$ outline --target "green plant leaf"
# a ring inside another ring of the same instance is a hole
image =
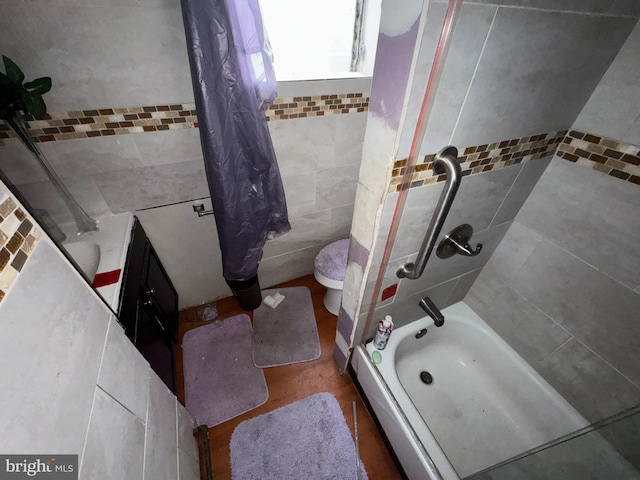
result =
[[[9,83],[4,83],[0,76],[0,118],[4,119],[8,116],[12,116],[18,110],[22,109],[21,101],[19,97],[19,92],[22,91],[22,87],[6,80]]]
[[[31,114],[35,119],[40,119],[46,115],[46,105],[44,101],[40,95],[29,92],[25,90],[21,90],[19,94],[20,99],[27,113]]]
[[[2,55],[6,75],[11,82],[21,85],[24,80],[24,74],[21,70],[12,60],[7,57]]]
[[[24,86],[25,89],[30,90],[31,93],[41,95],[50,91],[52,84],[50,77],[42,77],[34,80],[30,82],[25,83]]]
[[[0,72],[0,87],[4,88],[6,86],[13,85],[11,81],[9,79],[4,73]]]

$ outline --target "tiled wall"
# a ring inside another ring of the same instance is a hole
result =
[[[637,24],[630,36],[601,80],[573,125],[573,129],[582,132],[589,132],[605,138],[616,139],[625,144],[640,145],[640,95],[638,95],[638,86],[640,82],[640,24]],[[640,8],[640,4],[635,2],[636,8]]]
[[[46,142],[128,134],[198,127],[194,103],[166,105],[145,106],[122,108],[105,108],[90,110],[49,113],[42,119],[36,120],[31,117],[27,117],[29,130],[33,138],[38,142]],[[7,139],[15,136],[4,123],[0,128],[0,139]]]
[[[563,1],[541,2],[506,2],[463,3],[453,34],[446,62],[433,108],[434,112],[422,143],[421,154],[427,155],[438,151],[448,144],[459,146],[479,145],[536,134],[569,129],[637,22],[637,18],[619,14],[599,14],[594,7],[595,2],[583,2],[569,6]],[[409,95],[406,123],[401,135],[397,159],[407,157],[431,64],[446,9],[446,4],[430,4],[414,77],[415,84]],[[629,6],[626,15],[637,15],[634,7]],[[600,132],[600,129],[582,128],[585,132]]]
[[[590,421],[596,421],[640,403],[640,365],[637,354],[640,343],[640,325],[637,320],[640,307],[640,250],[636,237],[640,226],[637,208],[640,203],[640,188],[636,185],[556,157],[536,186],[465,300],[524,358],[558,391]]]
[[[0,363],[12,366],[3,370],[3,382],[11,386],[0,393],[0,424],[3,430],[3,449],[6,453],[21,454],[61,453],[79,455],[80,478],[122,478],[147,479],[169,478],[196,480],[199,476],[197,445],[191,433],[194,426],[193,420],[133,346],[111,313],[46,236],[40,236],[0,304],[0,334],[8,339],[0,354]],[[22,217],[22,225],[33,220],[0,183],[0,197],[11,201],[11,215]]]
[[[431,115],[421,147],[419,163],[410,174],[408,197],[399,225],[389,263],[384,273],[382,290],[398,282],[397,294],[382,302],[378,296],[373,321],[390,312],[401,325],[424,314],[417,304],[421,296],[430,295],[440,307],[462,299],[499,243],[550,161],[556,147],[579,114],[637,22],[638,10],[619,10],[603,13],[591,3],[569,8],[560,2],[543,5],[504,1],[463,3],[453,35]],[[408,155],[439,34],[447,4],[432,3],[426,18],[412,84],[396,151],[392,153],[395,163],[375,172],[368,168],[367,154],[376,147],[376,140],[366,135],[365,140],[362,177],[379,179],[368,183],[383,187],[385,196],[381,210],[375,202],[368,202],[369,211],[357,211],[352,233],[379,216],[377,237],[372,243],[360,242],[372,252],[360,297],[355,339],[371,336],[374,326],[363,332],[374,283],[398,195],[402,190],[404,160]],[[476,231],[471,243],[482,242],[485,248],[478,257],[441,260],[433,255],[422,278],[416,281],[399,280],[394,273],[400,265],[415,258],[442,187],[435,182],[443,178],[433,177],[429,162],[433,154],[448,145],[458,146],[463,154],[465,177],[442,233],[462,223],[470,223]],[[378,94],[374,75],[371,105]],[[349,333],[349,318],[345,316],[342,331]]]
[[[505,140],[489,144],[467,147],[457,153],[463,176],[498,170],[502,168],[521,163],[525,158],[533,160],[550,156],[554,154],[558,146],[565,137],[567,130],[555,132],[546,133],[515,139]],[[433,172],[433,162],[435,154],[424,156],[412,170],[406,184],[404,178],[407,160],[398,160],[394,163],[390,185],[390,191],[401,191],[408,183],[409,189],[447,180],[445,173],[437,175]]]
[[[100,112],[67,112],[63,115],[53,115],[48,126],[34,122],[42,134],[55,140],[39,142],[41,149],[83,207],[96,218],[122,212],[156,209],[159,225],[176,220],[171,205],[184,203],[183,215],[188,222],[176,224],[160,239],[151,239],[159,245],[158,252],[179,290],[193,288],[194,271],[185,265],[202,266],[198,258],[214,258],[208,254],[209,245],[200,238],[185,239],[199,228],[196,222],[213,222],[213,218],[199,219],[191,209],[191,200],[209,197],[200,145],[199,133],[194,120],[191,104],[128,108],[147,112],[125,113],[117,109]],[[288,112],[273,118],[269,125],[285,188],[293,231],[268,243],[263,262],[265,286],[313,272],[313,258],[318,250],[331,241],[348,236],[353,207],[366,119],[367,95],[360,93],[282,97],[268,113]],[[0,149],[0,166],[35,208],[44,208],[60,223],[70,222],[71,218],[64,204],[26,149],[14,138],[8,138]],[[212,289],[192,293],[203,302],[228,295],[228,288]],[[187,243],[193,244],[189,258],[181,262],[173,262],[177,250]],[[73,128],[87,131],[72,133],[53,133],[49,128],[61,129],[51,122],[66,122]],[[195,276],[207,278],[220,269],[220,264],[209,265]],[[68,138],[69,135],[86,135],[92,132],[102,134],[94,138]],[[193,306],[186,296],[183,307]],[[126,120],[129,115],[136,115],[138,120]],[[319,108],[310,114],[303,110]],[[201,288],[214,282],[204,281]],[[215,235],[207,238],[216,243]]]
[[[640,26],[636,27],[579,115],[568,135],[559,146],[557,155],[536,186],[465,300],[524,358],[590,421],[595,421],[640,403],[640,366],[637,353],[640,346],[640,325],[637,312],[640,307],[640,251],[636,236],[640,230],[639,145]],[[620,435],[607,436],[615,445],[639,443],[638,432],[630,431],[625,438]]]
[[[616,140],[602,137],[592,134],[571,130],[559,146],[559,156],[564,159],[620,179],[640,185],[640,147]]]
[[[52,113],[42,120],[29,120],[32,134],[40,143],[40,148],[85,210],[94,217],[151,208],[202,198],[209,196],[200,146],[197,119],[193,104],[161,105]],[[307,129],[304,139],[298,137],[299,123],[270,126],[281,170],[303,172],[300,157],[289,155],[293,141],[304,140],[308,146],[322,145],[324,154],[331,153],[330,157],[317,159],[317,165],[338,166],[333,157],[344,157],[344,165],[351,168],[353,152],[361,143],[363,123],[368,105],[368,97],[362,93],[338,93],[323,95],[278,98],[266,114],[271,121],[317,120],[314,128]],[[6,126],[0,124],[0,167],[23,194],[34,208],[43,208],[60,224],[72,222],[70,213],[29,153]],[[305,193],[306,198],[297,198],[303,190],[291,188],[287,191],[290,205],[308,204],[309,189]],[[336,138],[335,124],[354,129],[349,143]],[[335,115],[352,117],[336,122]],[[340,142],[337,150],[333,147],[336,140]],[[311,153],[303,152],[302,156],[309,157]]]
[[[557,153],[563,159],[622,180],[640,185],[640,147],[616,140],[574,130],[568,131],[565,130],[546,134],[542,134],[465,148],[457,153],[463,176],[493,171],[519,163],[526,159],[533,160],[551,156]],[[416,166],[412,168],[405,180],[407,159],[394,161],[389,191],[394,192],[409,188],[415,188],[446,180],[446,175],[433,173],[433,162],[435,154],[423,156]]]
[[[15,200],[4,186],[0,184],[0,303],[4,299],[42,235],[41,231],[17,204]]]
[[[367,111],[369,99],[366,94],[361,93],[339,93],[311,96],[287,97],[276,98],[266,113],[268,120],[282,120],[320,116],[327,114],[338,114],[359,113]]]
[[[473,241],[483,243],[483,253],[473,261],[459,257],[443,261],[432,255],[429,265],[428,280],[399,280],[395,273],[402,264],[413,260],[422,240],[420,235],[416,236],[413,232],[424,232],[433,212],[429,208],[435,205],[442,187],[421,191],[421,187],[429,186],[445,180],[445,174],[435,175],[432,168],[433,155],[425,156],[409,176],[407,182],[403,184],[406,160],[395,161],[389,192],[400,192],[403,186],[410,188],[409,199],[402,216],[382,288],[398,285],[399,293],[384,300],[378,298],[378,306],[386,306],[386,311],[376,311],[377,316],[392,312],[399,317],[399,326],[421,317],[423,313],[414,306],[426,294],[432,295],[443,308],[461,299],[496,246],[508,227],[505,222],[512,221],[557,149],[559,157],[598,173],[639,185],[640,162],[639,147],[572,130],[538,135],[465,148],[459,158],[464,178],[452,211],[443,228],[443,234],[458,224],[470,222],[476,231]],[[398,195],[390,195],[386,199],[377,244],[384,242]],[[492,177],[477,180],[476,175],[499,171],[511,166],[517,166],[524,161],[524,165]],[[362,306],[370,305],[374,278],[369,278]],[[379,249],[373,253],[373,271],[378,268],[383,250]],[[492,233],[498,237],[486,241],[492,234],[484,229],[497,228]],[[437,289],[427,292],[427,290],[437,285]]]
[[[470,223],[475,231],[470,245],[483,244],[481,254],[475,257],[456,256],[443,260],[432,254],[425,272],[419,280],[399,279],[396,274],[399,267],[408,262],[414,261],[442,190],[442,184],[437,183],[409,190],[407,201],[399,223],[395,241],[384,275],[382,290],[397,285],[397,293],[383,301],[381,296],[377,298],[375,318],[390,314],[394,316],[396,325],[401,326],[423,316],[424,312],[418,306],[419,299],[429,295],[437,305],[442,308],[461,300],[507,231],[511,222],[549,163],[550,156],[534,160],[530,154],[520,163],[492,171],[464,177],[453,205],[442,229],[443,235],[462,223]],[[372,299],[373,289],[382,256],[382,248],[388,232],[399,193],[390,193],[386,198],[375,248],[372,255],[372,274],[368,277],[362,305],[361,321],[365,316]],[[372,325],[365,337],[371,336],[376,325]]]
[[[194,128],[199,127],[194,103],[180,104],[107,108],[46,114],[44,118],[37,120],[30,116],[26,118],[30,133],[36,142],[47,142],[139,133]],[[265,113],[268,121],[324,116],[326,114],[342,114],[366,112],[368,108],[368,98],[362,93],[341,93],[337,94],[297,97],[278,97]],[[0,146],[4,145],[3,139],[16,138],[8,126],[3,123],[0,126]]]
[[[159,254],[165,266],[175,258],[174,252],[186,244],[193,245],[192,256],[169,272],[174,282],[190,288],[191,273],[184,265],[202,266],[196,277],[208,279],[199,285],[212,285],[211,275],[220,275],[220,264],[203,266],[199,258],[211,258],[210,250],[215,247],[215,237],[188,237],[199,229],[198,222],[213,222],[213,218],[199,219],[191,209],[191,201],[208,197],[198,130],[195,126],[192,85],[179,1],[167,0],[79,0],[19,2],[0,0],[4,15],[0,19],[0,42],[4,53],[21,66],[28,80],[43,75],[52,76],[53,88],[45,97],[52,119],[37,126],[43,141],[39,146],[86,211],[97,219],[119,212],[158,208],[155,216],[166,225],[173,214],[172,205],[183,204],[183,221],[176,224]],[[370,78],[354,78],[280,83],[280,97],[267,114],[283,178],[294,231],[271,243],[263,261],[266,282],[287,280],[313,271],[313,254],[327,242],[349,235],[367,107]],[[0,167],[35,207],[46,208],[54,218],[64,223],[73,221],[65,206],[26,150],[13,138],[4,138],[5,145],[0,147]],[[229,294],[227,290],[210,290],[196,295],[204,301]]]

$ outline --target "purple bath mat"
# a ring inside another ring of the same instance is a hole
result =
[[[319,393],[288,405],[240,423],[233,432],[230,443],[231,471],[233,480],[297,480],[301,479],[310,480],[331,479],[356,480],[356,458],[354,442],[339,404],[333,395],[326,393]],[[360,480],[367,480],[367,474],[360,461]]]
[[[310,292],[307,287],[295,287],[291,288],[262,290],[263,298],[278,292],[285,296],[284,300],[274,309],[264,304],[254,311],[253,320],[253,362],[258,367],[269,367],[313,360],[319,358],[321,352],[315,316]]]
[[[254,365],[251,356],[252,334],[251,321],[247,315],[243,314],[187,331],[182,340],[186,405],[187,410],[194,416],[197,425],[205,424],[210,427],[217,425],[265,403],[268,397],[268,391],[263,371]]]

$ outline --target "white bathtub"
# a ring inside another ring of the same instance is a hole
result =
[[[460,479],[585,426],[588,422],[544,380],[477,315],[462,301],[442,311],[446,318],[444,326],[436,328],[428,317],[394,330],[386,349],[381,351],[382,363],[374,365],[370,356],[374,349],[372,343],[356,348],[352,362],[359,381],[409,478],[413,480],[432,479]],[[419,375],[424,371],[431,373],[434,382],[425,385]],[[419,340],[415,334],[426,327],[429,332]]]

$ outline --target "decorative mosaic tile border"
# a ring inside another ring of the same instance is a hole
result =
[[[527,157],[532,160],[547,157],[554,154],[558,146],[568,132],[565,130],[554,132],[546,133],[477,146],[466,147],[459,158],[463,176],[482,173],[520,163]],[[433,162],[435,155],[426,155],[419,164],[414,167],[408,184],[402,184],[407,159],[399,160],[394,163],[389,193],[427,185],[445,180],[445,174],[436,175],[433,171]]]
[[[18,275],[42,235],[41,231],[24,213],[12,196],[5,194],[0,189],[0,302],[1,302]]]
[[[199,127],[194,103],[162,105],[75,111],[47,114],[43,120],[27,119],[30,132],[38,142],[47,142],[74,139],[182,129]],[[368,99],[363,93],[348,93],[316,96],[294,97],[278,97],[266,113],[267,120],[271,121],[320,116],[327,114],[344,114],[368,111]],[[0,123],[0,146],[3,140],[15,136],[6,125]]]
[[[104,136],[108,136],[198,127],[194,103],[166,105],[74,111],[47,114],[43,120],[26,119],[32,136],[39,142],[45,142]],[[0,139],[12,137],[13,134],[6,125],[0,125]]]
[[[345,94],[340,94],[313,96],[293,97],[278,97],[267,111],[266,114],[269,121],[321,116],[327,113],[332,114],[347,114],[368,111],[369,102],[369,98],[365,97],[363,93],[349,93]]]
[[[557,154],[564,159],[585,166],[614,177],[640,185],[640,147],[622,142],[578,131],[571,130],[559,146]]]

